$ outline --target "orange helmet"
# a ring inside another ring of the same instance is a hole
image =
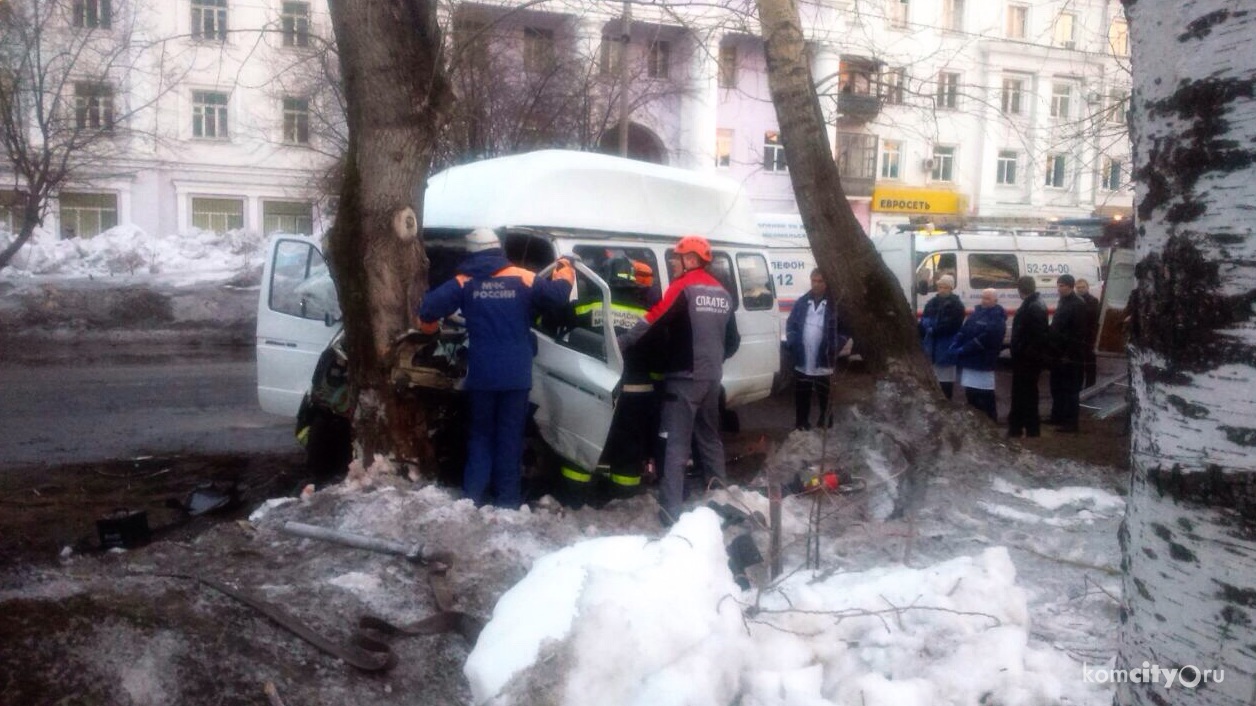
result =
[[[633,267],[633,278],[638,285],[645,287],[652,287],[654,279],[652,268],[646,263],[634,260],[632,263]]]
[[[702,260],[707,263],[712,262],[713,258],[711,248],[709,242],[701,236],[695,235],[689,235],[681,238],[674,251],[679,254],[695,254]]]

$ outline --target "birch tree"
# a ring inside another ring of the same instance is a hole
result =
[[[1163,669],[1183,669],[1172,692],[1160,682],[1118,684],[1118,704],[1204,703],[1248,704],[1256,691],[1256,524],[1253,520],[1256,434],[1256,332],[1252,311],[1256,300],[1256,246],[1250,209],[1256,195],[1256,12],[1247,0],[1124,0],[1133,35],[1134,96],[1132,118],[1135,157],[1138,279],[1130,361],[1134,399],[1132,478],[1127,515],[1121,533],[1125,597],[1117,668],[1136,670],[1149,663]],[[1204,669],[1223,669],[1224,682],[1202,681]],[[1194,691],[1183,687],[1199,678]]]
[[[338,49],[346,99],[348,142],[337,216],[329,237],[330,263],[338,286],[352,380],[358,402],[353,423],[359,458],[369,466],[377,453],[411,459],[425,456],[421,440],[426,438],[422,407],[404,400],[389,379],[395,356],[393,341],[410,326],[410,312],[427,284],[427,263],[421,240],[422,189],[444,116],[452,98],[442,65],[436,1],[430,0],[331,0],[329,7]]]

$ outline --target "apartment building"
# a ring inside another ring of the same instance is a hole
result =
[[[848,201],[868,231],[916,219],[1038,224],[1050,219],[1128,215],[1131,204],[1129,143],[1125,120],[1129,91],[1128,32],[1119,3],[1112,0],[827,0],[801,4],[821,106]],[[64,235],[90,235],[118,223],[133,223],[154,234],[194,230],[319,231],[329,206],[324,178],[343,142],[343,125],[328,94],[336,66],[325,50],[332,31],[323,0],[63,0],[70,26],[144,50],[123,73],[92,81],[71,81],[76,120],[89,127],[124,127],[113,152],[73,173],[44,223]],[[453,161],[543,145],[619,151],[621,114],[627,114],[627,151],[636,158],[726,174],[746,184],[757,209],[765,214],[797,212],[768,83],[762,42],[756,22],[731,5],[632,6],[626,34],[622,4],[562,0],[529,5],[510,1],[444,4],[441,9],[454,57],[500,82],[530,76],[554,89],[559,63],[571,64],[567,81],[581,80],[544,121],[530,113],[502,144],[480,150],[469,144]],[[482,100],[501,113],[503,84],[495,83]],[[474,36],[490,36],[469,65],[464,50]],[[464,103],[478,100],[464,88]],[[526,95],[518,103],[541,103]]]
[[[1125,112],[1129,96],[1128,31],[1119,3],[1107,0],[827,0],[801,5],[804,29],[812,49],[812,68],[846,195],[861,222],[870,230],[918,219],[1037,225],[1053,219],[1129,215],[1132,198]],[[751,17],[705,7],[633,7],[627,57],[632,66],[629,154],[639,158],[724,173],[745,183],[761,213],[796,212],[776,116],[769,95],[762,39]],[[461,4],[450,10],[494,25],[499,53],[518,46],[520,65],[563,54],[596,61],[602,76],[616,79],[623,24],[616,5],[586,5],[571,1],[530,7],[522,14],[507,4]],[[612,104],[602,149],[615,151],[615,108]]]
[[[64,123],[32,121],[56,140],[73,131],[84,147],[68,153],[74,167],[51,204],[43,226],[64,236],[91,236],[118,224],[135,224],[150,233],[170,234],[195,230],[311,233],[322,227],[326,188],[323,179],[339,151],[335,112],[324,111],[327,37],[332,34],[324,3],[276,0],[40,0],[48,9],[40,22],[78,62],[68,66],[48,57],[39,80],[62,84]],[[20,193],[25,186],[18,177],[12,188]]]

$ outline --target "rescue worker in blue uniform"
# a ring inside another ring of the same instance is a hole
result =
[[[566,307],[574,280],[574,271],[569,262],[561,258],[550,279],[537,278],[532,271],[512,265],[504,255],[497,234],[489,229],[476,229],[465,238],[471,255],[458,266],[455,277],[426,294],[417,312],[421,331],[430,334],[439,331],[439,320],[461,310],[468,331],[468,369],[464,387],[469,397],[470,415],[468,453],[463,482],[464,495],[482,506],[492,497],[495,506],[518,509],[522,501],[521,464],[535,342],[529,329],[538,312]]]
[[[724,452],[719,433],[719,405],[723,361],[732,356],[740,345],[740,338],[735,321],[733,297],[707,270],[713,259],[710,243],[700,236],[690,235],[682,238],[674,250],[681,257],[683,273],[671,283],[660,302],[650,309],[642,321],[619,338],[626,357],[641,348],[652,359],[661,361],[664,375],[660,434],[666,437],[660,499],[660,520],[665,526],[673,523],[682,510],[685,468],[690,458],[691,444],[697,447],[698,460],[704,479],[725,478]]]

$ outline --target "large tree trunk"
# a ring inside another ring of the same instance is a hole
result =
[[[419,406],[397,394],[390,380],[394,339],[410,326],[410,310],[426,287],[427,264],[420,237],[421,189],[445,110],[452,98],[441,63],[435,0],[330,0],[330,10],[345,84],[349,141],[337,218],[330,234],[330,262],[336,278],[343,312],[350,372],[358,400],[354,429],[360,459],[369,465],[377,453],[411,460],[428,456],[424,444],[426,426]]]
[[[1192,691],[1179,684],[1167,691],[1163,674],[1156,682],[1118,685],[1119,704],[1207,703],[1250,704],[1256,692],[1256,502],[1256,403],[1256,331],[1252,321],[1256,292],[1256,239],[1252,234],[1251,204],[1256,202],[1256,14],[1248,0],[1124,0],[1132,29],[1134,78],[1132,125],[1135,157],[1138,277],[1130,360],[1134,398],[1132,478],[1127,515],[1121,533],[1125,597],[1117,668],[1135,670],[1148,663],[1162,668],[1223,669],[1223,683],[1201,683]],[[1198,676],[1188,669],[1176,678],[1188,684]]]
[[[936,390],[936,381],[919,345],[915,316],[897,282],[858,223],[843,192],[814,85],[797,8],[794,0],[757,0],[766,49],[769,85],[779,124],[791,182],[815,259],[861,346],[861,355],[873,373],[909,383],[922,390]]]

